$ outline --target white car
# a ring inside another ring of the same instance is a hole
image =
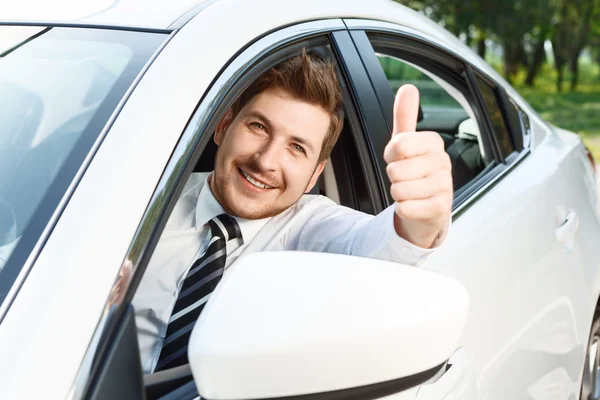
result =
[[[578,136],[546,123],[499,75],[460,41],[425,17],[390,1],[309,0],[288,2],[272,0],[67,1],[68,7],[25,0],[0,4],[0,203],[0,399],[92,399],[181,398],[232,399],[598,399],[600,355],[600,229],[593,167]],[[452,158],[455,193],[452,228],[443,246],[418,267],[342,255],[310,253],[256,253],[240,259],[225,276],[194,329],[189,346],[190,366],[144,376],[140,367],[132,299],[172,207],[192,171],[211,171],[215,148],[211,138],[216,123],[232,100],[259,74],[305,47],[336,61],[345,100],[346,125],[316,191],[345,206],[375,214],[391,204],[382,151],[390,137],[393,93],[402,83],[414,83],[421,91],[421,116],[418,129],[439,131]]]

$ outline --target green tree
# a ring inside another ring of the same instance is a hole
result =
[[[575,91],[579,77],[579,59],[582,52],[590,40],[593,26],[597,25],[597,21],[594,21],[593,17],[598,15],[600,7],[600,0],[562,0],[554,19],[552,42],[553,50],[555,61],[555,67],[557,71],[557,79],[556,83],[557,91],[562,91],[564,79],[564,68],[568,66],[571,76],[570,88]]]
[[[420,0],[402,0],[398,2],[423,12],[431,18],[439,22],[451,32],[457,36],[463,35],[467,44],[472,45],[474,41],[479,55],[485,57],[485,39],[491,39],[502,44],[504,51],[504,76],[510,81],[517,72],[520,65],[530,66],[529,77],[528,81],[532,83],[544,60],[544,42],[549,35],[552,12],[547,0]],[[529,37],[529,44],[525,39]]]
[[[540,71],[542,66],[546,60],[545,53],[545,43],[551,37],[552,31],[552,18],[556,11],[556,1],[544,1],[538,2],[538,6],[534,8],[532,18],[535,22],[531,32],[525,36],[526,46],[529,50],[528,52],[527,73],[525,83],[528,87],[533,87],[535,83],[535,79]]]
[[[592,18],[590,32],[590,36],[589,43],[593,58],[598,65],[600,67],[600,4],[596,4]],[[597,78],[600,80],[600,68],[599,69],[599,73]]]
[[[485,57],[485,40],[490,39],[502,45],[504,53],[503,60],[505,77],[510,83],[522,65],[527,70],[525,84],[532,87],[546,59],[545,54],[545,43],[551,39],[554,56],[554,62],[557,73],[556,85],[558,92],[562,90],[566,69],[570,71],[570,88],[575,91],[579,77],[579,58],[584,49],[590,44],[594,47],[597,60],[600,65],[600,0],[395,0],[419,11],[438,22],[456,36],[463,38],[468,45],[474,45],[480,56]]]

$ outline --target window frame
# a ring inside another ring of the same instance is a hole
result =
[[[291,26],[258,38],[239,51],[222,70],[204,94],[190,118],[172,155],[167,164],[125,257],[132,262],[134,274],[127,287],[121,287],[127,291],[121,302],[100,320],[94,336],[99,338],[87,351],[77,378],[86,384],[81,393],[88,393],[90,383],[97,382],[97,375],[106,369],[107,353],[116,341],[126,313],[171,213],[189,176],[194,170],[220,118],[243,90],[264,71],[285,58],[283,54],[291,48],[307,41],[313,41],[317,38],[327,38],[348,88],[353,110],[348,114],[354,138],[357,142],[358,157],[361,161],[366,186],[370,196],[365,207],[376,213],[382,211],[384,202],[379,193],[380,187],[374,178],[378,170],[370,153],[365,151],[368,142],[365,131],[371,127],[366,121],[381,121],[380,108],[376,107],[370,112],[376,115],[365,114],[357,99],[369,94],[375,96],[363,69],[363,85],[357,90],[350,75],[361,71],[362,65],[346,29],[341,19],[326,19]],[[349,60],[344,60],[349,53]]]
[[[391,131],[393,98],[389,93],[389,83],[382,68],[379,63],[368,35],[388,36],[399,42],[393,47],[400,48],[399,52],[413,53],[413,57],[407,60],[439,76],[451,85],[453,78],[448,79],[448,75],[444,75],[443,70],[454,67],[454,78],[460,77],[469,88],[469,93],[463,93],[472,104],[472,110],[480,127],[480,132],[483,143],[487,142],[486,151],[492,151],[494,159],[477,177],[455,192],[453,204],[453,220],[461,215],[486,193],[512,169],[530,153],[528,146],[523,146],[504,160],[500,155],[497,141],[491,130],[488,114],[473,76],[473,70],[495,84],[504,107],[509,102],[515,107],[514,103],[508,96],[502,86],[459,54],[436,43],[440,41],[428,37],[413,29],[386,22],[358,19],[346,19],[345,22],[350,31],[378,97],[378,101]],[[523,125],[522,121],[518,123],[512,115],[509,131],[517,135]],[[431,64],[445,67],[440,74],[430,68]],[[384,137],[369,137],[374,141],[389,141],[389,134]],[[503,107],[501,111],[507,124],[509,120]],[[458,66],[463,68],[463,73],[456,73]],[[380,169],[385,170],[385,163],[379,163]],[[513,140],[515,145],[520,142]],[[520,143],[526,143],[523,138]]]

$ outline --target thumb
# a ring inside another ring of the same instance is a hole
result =
[[[405,132],[412,132],[416,131],[419,108],[419,90],[413,85],[407,84],[400,87],[395,97],[393,115],[393,129],[392,136],[398,133]]]

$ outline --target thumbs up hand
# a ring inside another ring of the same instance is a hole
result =
[[[435,132],[424,131],[416,132],[419,107],[419,91],[414,85],[403,85],[397,92],[394,105],[394,125],[391,139],[384,151],[384,158],[387,164],[386,170],[391,183],[391,196],[395,202],[394,228],[399,236],[422,248],[430,248],[436,245],[439,238],[444,236],[450,219],[453,196],[453,189],[450,158],[445,151],[443,139]]]

